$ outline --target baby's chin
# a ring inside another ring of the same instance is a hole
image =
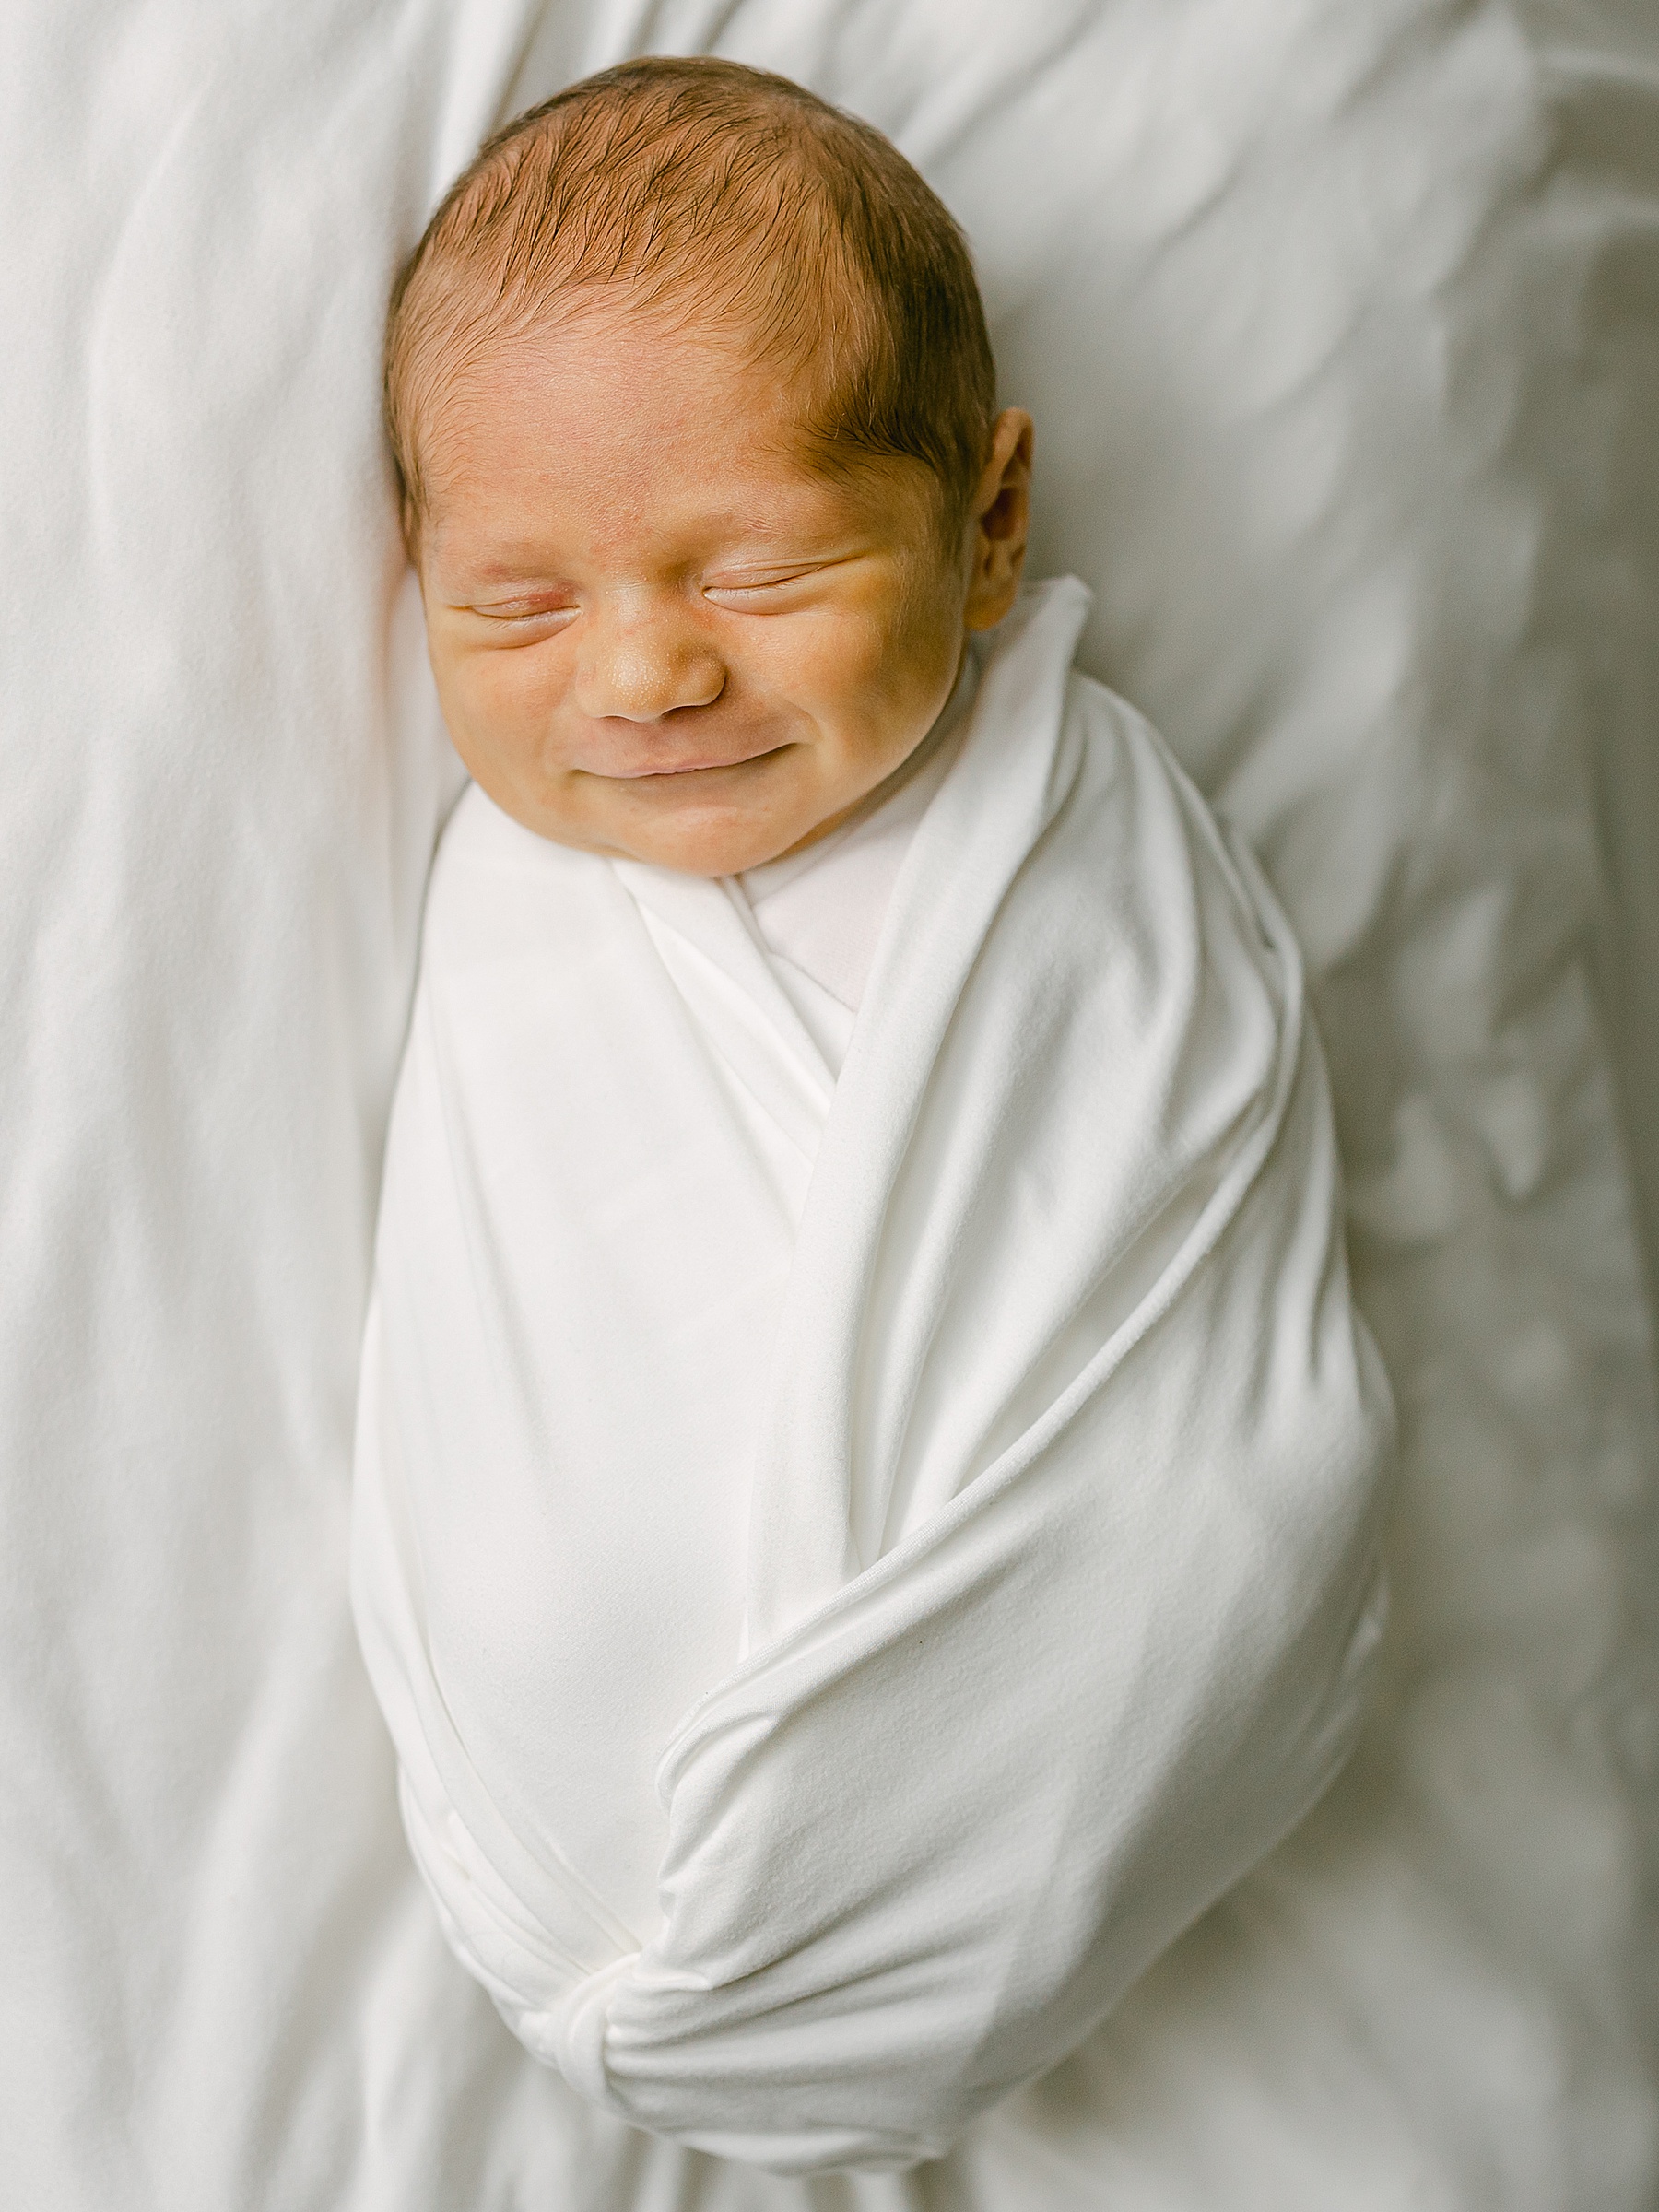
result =
[[[630,860],[689,875],[712,877],[736,875],[802,847],[836,826],[852,808],[841,806],[831,813],[784,823],[722,811],[677,808],[653,820],[637,806],[618,810],[619,819],[553,818],[508,803],[502,808],[522,824],[547,841],[611,858]]]
[[[616,827],[594,846],[613,857],[628,858],[683,874],[712,877],[740,874],[800,848],[836,825],[848,810],[842,807],[823,818],[784,825],[747,818],[700,818],[689,810],[657,823],[631,821]]]

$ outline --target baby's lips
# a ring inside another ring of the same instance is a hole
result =
[[[603,758],[585,767],[587,772],[617,780],[634,781],[691,775],[743,765],[783,749],[777,740],[770,737],[737,747],[704,747],[678,754],[668,747],[649,747],[630,759],[620,747],[621,757],[607,760]]]

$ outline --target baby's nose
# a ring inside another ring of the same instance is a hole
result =
[[[631,624],[594,635],[578,662],[577,705],[591,719],[614,717],[635,721],[653,721],[677,709],[712,704],[724,688],[726,672],[720,657],[700,638],[677,631],[668,625]]]

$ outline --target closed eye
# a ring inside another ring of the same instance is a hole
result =
[[[575,605],[568,602],[549,603],[542,601],[514,601],[500,603],[468,603],[456,610],[472,614],[488,620],[510,623],[535,622],[559,618],[577,612]]]
[[[454,606],[452,611],[477,623],[474,636],[478,643],[490,648],[519,648],[535,645],[562,632],[580,610],[573,603],[527,598],[500,602],[466,603]]]
[[[703,579],[702,594],[719,605],[750,612],[782,606],[802,596],[822,576],[864,557],[862,550],[752,571],[723,572]]]

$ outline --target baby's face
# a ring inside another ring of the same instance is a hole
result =
[[[781,854],[832,826],[902,762],[943,707],[958,672],[965,628],[1000,619],[1015,586],[984,554],[985,525],[970,524],[959,561],[945,558],[919,467],[874,465],[841,482],[814,472],[792,438],[788,392],[706,333],[675,334],[624,313],[594,312],[505,347],[447,394],[425,445],[431,500],[418,554],[431,660],[450,730],[469,772],[499,806],[534,831],[563,843],[706,875],[732,873]],[[1023,546],[1023,476],[1016,496]]]

